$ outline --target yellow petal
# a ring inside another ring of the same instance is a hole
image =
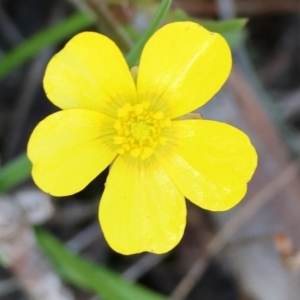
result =
[[[54,104],[63,109],[70,108],[79,108],[96,110],[114,117],[118,107],[129,101],[134,101],[136,96],[135,85],[129,69],[118,47],[108,38],[103,35],[93,32],[85,32],[77,35],[70,40],[63,49],[52,58],[47,67],[44,79],[44,86],[47,96]]]
[[[55,196],[64,196],[76,193],[81,190],[110,164],[117,154],[113,147],[111,131],[113,127],[113,120],[98,112],[78,109],[61,111],[51,115],[39,123],[31,135],[28,145],[28,156],[33,164],[32,176],[36,184],[45,192]]]
[[[236,205],[245,195],[247,188],[246,184],[252,176],[257,164],[257,155],[255,150],[251,144],[249,138],[241,131],[227,124],[213,121],[199,120],[185,120],[172,122],[178,137],[178,148],[172,153],[159,157],[159,160],[180,191],[190,200],[197,205],[203,208],[215,211],[221,211],[229,209]]]
[[[104,193],[100,202],[99,215],[100,223],[106,239],[110,246],[116,251],[123,254],[132,254],[147,251],[155,253],[163,253],[168,251],[175,247],[182,237],[185,226],[186,212],[185,202],[183,196],[174,185],[164,170],[158,165],[154,159],[141,160],[133,158],[128,155],[119,156],[113,164],[108,177]]]
[[[169,112],[171,118],[176,118],[194,110],[203,105],[219,90],[226,80],[229,74],[231,67],[231,53],[228,45],[224,38],[218,34],[209,32],[198,24],[191,22],[177,22],[166,25],[155,33],[146,44],[141,57],[137,80],[137,89],[140,98],[150,101],[156,106],[157,110],[163,109]]]

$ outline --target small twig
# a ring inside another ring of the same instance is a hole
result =
[[[185,298],[196,284],[206,269],[211,259],[219,254],[237,230],[245,223],[264,205],[277,193],[298,177],[298,160],[294,160],[281,172],[255,195],[236,213],[216,235],[207,246],[206,252],[197,259],[192,267],[174,290],[171,296],[173,300],[180,300]]]
[[[66,244],[66,245],[72,252],[77,253],[81,252],[82,251],[95,241],[98,237],[103,237],[101,230],[100,230],[98,221],[97,221],[85,228],[69,240]]]
[[[125,279],[131,282],[135,282],[136,281],[145,274],[164,260],[169,254],[161,255],[156,255],[152,254],[148,253],[150,254],[146,254],[139,260],[125,271],[122,275]]]
[[[286,133],[287,129],[287,125],[284,121],[280,113],[258,79],[247,59],[245,52],[239,50],[236,60],[241,59],[240,65],[243,65],[243,69],[235,64],[230,75],[228,82],[233,92],[238,100],[236,102],[242,116],[246,121],[249,127],[256,133],[261,142],[267,150],[269,154],[275,158],[279,165],[284,165],[288,154],[288,149],[282,142],[283,138],[295,153],[300,153],[299,149],[297,145],[291,145],[289,140],[291,133],[279,135],[279,132]]]
[[[16,106],[11,122],[11,126],[7,141],[3,151],[5,159],[8,160],[15,156],[18,146],[21,137],[28,117],[28,114],[33,103],[34,97],[37,91],[40,87],[42,74],[43,75],[46,64],[54,53],[54,47],[50,47],[52,48],[46,49],[37,56],[32,64],[32,66],[24,80],[19,93]]]
[[[299,102],[300,96],[300,89],[296,89],[298,90],[295,90],[291,93],[282,97],[282,102],[280,102],[278,103],[280,110],[285,118],[287,119],[290,118],[295,118],[300,112],[300,100]]]
[[[126,52],[130,50],[133,46],[133,42],[127,33],[119,23],[114,17],[108,7],[106,1],[102,0],[85,0],[85,2],[90,9],[94,12],[97,17],[98,22],[103,26],[109,31],[109,35],[117,42],[118,46]]]
[[[274,233],[264,233],[266,234],[255,235],[237,239],[238,240],[233,240],[228,243],[225,250],[227,251],[230,249],[235,248],[244,247],[250,244],[257,243],[265,241],[272,240],[274,235]]]
[[[279,165],[285,164],[286,160],[287,148],[282,142],[283,139],[291,150],[296,154],[300,154],[300,141],[297,132],[285,122],[283,114],[277,106],[272,98],[263,85],[256,72],[252,64],[247,51],[244,45],[242,45],[235,50],[235,63],[232,69],[228,82],[239,101],[236,101],[241,113],[248,123],[262,140],[262,142],[273,156],[278,159]],[[298,136],[298,140],[294,138]]]
[[[67,2],[71,3],[76,9],[85,13],[92,19],[96,20],[96,16],[95,14],[83,0],[67,0]]]

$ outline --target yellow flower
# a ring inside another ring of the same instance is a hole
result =
[[[115,251],[125,254],[138,253],[144,251],[163,253],[173,248],[181,239],[186,225],[186,210],[185,197],[202,208],[215,211],[227,210],[236,205],[246,194],[247,185],[257,165],[257,155],[247,136],[239,130],[224,123],[208,120],[178,118],[205,104],[223,85],[229,74],[231,66],[231,54],[228,45],[220,35],[210,32],[193,22],[180,22],[167,25],[156,32],[147,43],[142,53],[136,79],[132,76],[120,51],[110,39],[98,33],[86,32],[77,35],[68,42],[64,49],[54,56],[47,67],[44,79],[44,88],[49,99],[62,110],[49,116],[38,124],[31,136],[28,146],[28,155],[33,164],[32,176],[36,184],[44,191],[55,196],[66,196],[80,191],[111,163],[110,171],[100,203],[99,218],[106,240]]]

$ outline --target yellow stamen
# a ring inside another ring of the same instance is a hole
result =
[[[164,132],[164,128],[171,125],[170,119],[164,117],[164,113],[161,111],[153,111],[150,107],[150,103],[147,101],[143,101],[133,106],[129,103],[125,103],[117,112],[118,118],[115,123],[114,126],[117,132],[113,140],[115,145],[119,145],[118,153],[123,154],[127,152],[134,157],[138,157],[143,160],[148,158],[153,154],[155,149],[159,144],[162,145],[167,142]]]
[[[115,121],[114,128],[117,130],[121,130],[122,126],[122,124],[121,123],[118,119],[116,123]]]
[[[115,136],[114,139],[114,143],[117,144],[122,144],[124,142],[124,138],[120,136]]]
[[[133,157],[137,157],[140,156],[140,155],[142,151],[140,148],[137,148],[132,150],[131,149],[130,153]]]
[[[131,107],[130,103],[125,103],[125,105],[121,108],[118,110],[118,116],[119,118],[128,116],[129,113],[132,109],[132,105]]]
[[[159,111],[157,112],[153,115],[154,120],[155,119],[160,120],[164,118],[164,115],[162,111]]]
[[[144,147],[141,154],[141,159],[145,159],[149,157],[154,151],[153,149],[148,147]]]

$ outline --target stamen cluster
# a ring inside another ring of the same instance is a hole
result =
[[[163,129],[171,125],[170,119],[165,118],[163,111],[154,111],[149,108],[150,102],[144,101],[138,104],[132,105],[129,103],[125,103],[122,107],[118,109],[118,118],[114,125],[117,132],[116,136],[114,138],[114,143],[120,146],[117,153],[123,154],[128,151],[132,157],[140,157],[141,159],[145,159],[152,155],[156,147],[160,144],[165,144],[167,140],[163,135]]]

